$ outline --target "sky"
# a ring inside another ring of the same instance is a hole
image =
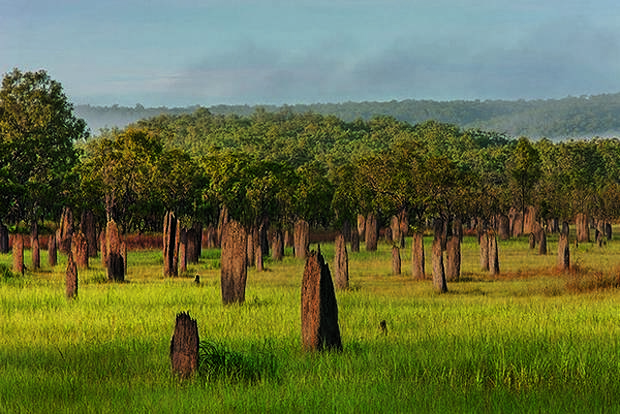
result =
[[[63,86],[65,93],[74,104],[134,106],[138,103],[147,107],[234,104],[281,104],[428,99],[436,100],[543,99],[620,92],[620,4],[615,0],[422,0],[103,0],[0,0],[0,75],[17,68],[23,71],[43,69]]]

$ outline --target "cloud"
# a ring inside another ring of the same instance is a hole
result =
[[[460,27],[438,28],[437,34],[406,28],[378,43],[344,30],[328,32],[305,42],[270,42],[271,38],[229,37],[220,41],[218,47],[205,45],[200,57],[191,59],[184,67],[162,70],[155,67],[141,80],[139,70],[128,79],[110,79],[122,90],[131,94],[130,103],[147,101],[162,105],[219,104],[298,103],[404,99],[493,99],[544,98],[620,91],[620,39],[616,28],[574,17],[570,19],[556,20],[541,19],[532,25],[508,26],[502,31],[495,24],[491,33],[487,32],[489,26],[477,26],[468,31]],[[108,89],[114,89],[111,82]]]
[[[618,73],[620,53],[620,36],[615,32],[584,21],[565,21],[561,22],[548,22],[529,33],[513,47],[502,49],[489,49],[475,56],[477,70],[472,73],[470,87],[476,94],[528,98],[561,97],[573,94],[589,94],[619,91],[620,87],[619,79],[611,74]]]

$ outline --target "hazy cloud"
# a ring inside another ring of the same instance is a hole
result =
[[[171,105],[234,103],[284,103],[358,100],[433,99],[545,98],[620,91],[620,9],[613,0],[577,1],[438,0],[433,2],[417,0],[331,0],[286,2],[282,0],[221,0],[168,2],[163,0],[134,0],[92,3],[73,0],[60,0],[53,4],[39,0],[23,3],[0,0],[0,48],[0,73],[18,67],[25,69],[47,68],[79,103]]]

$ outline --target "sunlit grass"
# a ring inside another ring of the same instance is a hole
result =
[[[42,270],[0,282],[0,412],[337,412],[613,412],[620,409],[620,295],[617,285],[602,283],[617,276],[620,245],[616,240],[601,249],[589,243],[570,248],[575,270],[565,274],[555,270],[557,239],[550,237],[548,256],[528,249],[527,238],[499,242],[501,274],[493,279],[479,269],[478,245],[469,236],[463,243],[462,281],[448,284],[448,294],[435,294],[430,280],[416,281],[410,277],[410,243],[401,252],[403,276],[391,276],[390,244],[380,243],[378,252],[349,253],[351,289],[337,292],[340,326],[344,348],[343,353],[305,354],[301,347],[300,288],[304,262],[287,255],[281,263],[266,260],[264,273],[249,269],[245,305],[221,305],[218,250],[205,250],[199,264],[189,265],[187,277],[163,278],[160,251],[130,252],[127,283],[107,283],[99,258],[91,260],[91,269],[80,271],[78,299],[64,298],[64,255],[55,269],[46,266],[47,258],[42,251]],[[213,344],[217,355],[230,357],[231,363],[222,375],[201,375],[183,383],[172,375],[167,354],[177,312],[188,310],[197,321],[202,344]],[[328,264],[333,262],[333,244],[320,245]],[[430,278],[430,239],[427,239],[427,274]],[[11,255],[0,255],[0,263],[11,264]],[[381,321],[386,320],[387,336],[378,328]],[[194,284],[194,275],[200,275],[201,284]]]

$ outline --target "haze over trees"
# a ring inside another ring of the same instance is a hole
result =
[[[310,112],[327,116],[331,115],[349,123],[358,119],[367,121],[378,116],[388,116],[410,124],[416,124],[431,120],[452,124],[464,129],[476,129],[498,131],[512,137],[526,136],[532,139],[546,137],[550,139],[583,138],[616,136],[620,134],[620,93],[587,96],[569,97],[560,99],[507,101],[503,100],[467,101],[463,100],[451,101],[411,100],[380,102],[357,102],[302,104],[278,106],[272,105],[255,106],[245,105],[216,105],[208,108],[211,113],[217,115],[236,115],[242,117],[251,117],[259,108],[274,113],[286,110],[298,114]],[[198,110],[198,106],[182,108],[146,108],[139,104],[133,107],[76,105],[76,114],[86,120],[92,131],[96,133],[102,128],[123,127],[138,120],[164,114],[173,115],[188,114]]]

